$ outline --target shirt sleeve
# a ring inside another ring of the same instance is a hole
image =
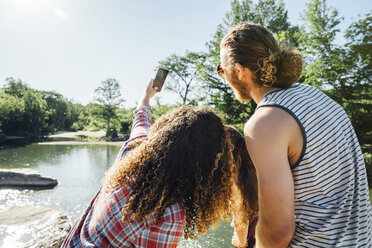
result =
[[[152,116],[151,112],[149,108],[145,106],[143,106],[134,111],[132,128],[129,140],[125,141],[120,150],[115,162],[119,161],[120,159],[124,157],[127,152],[131,149],[130,144],[131,143],[135,140],[142,139],[146,139],[148,136],[148,131],[152,124]]]

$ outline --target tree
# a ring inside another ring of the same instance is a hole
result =
[[[372,118],[372,12],[369,12],[366,16],[351,24],[346,31],[345,37],[347,41],[345,47],[346,51],[346,55],[343,61],[345,65],[347,73],[344,77],[346,81],[345,86],[347,95],[343,95],[345,98],[343,102],[343,106],[352,122],[361,143],[370,143],[372,139],[372,132],[370,122]]]
[[[183,104],[189,103],[194,104],[198,101],[197,96],[195,96],[196,91],[199,87],[196,85],[197,81],[197,77],[198,68],[200,68],[204,62],[206,56],[202,53],[198,53],[186,51],[185,55],[181,56],[174,54],[169,56],[164,60],[159,62],[159,67],[169,70],[169,74],[170,80],[166,83],[165,89],[175,93],[181,98]]]
[[[350,83],[366,85],[372,85],[372,11],[367,13],[365,17],[351,24],[346,31],[345,37],[347,40],[346,46],[348,50],[348,71],[352,76],[350,79]]]
[[[307,8],[304,13],[303,19],[305,20],[305,25],[302,26],[303,34],[300,41],[300,45],[303,51],[304,57],[306,61],[303,74],[303,80],[305,84],[309,84],[322,89],[326,89],[331,87],[336,88],[344,83],[341,76],[345,73],[344,63],[341,62],[345,55],[345,51],[334,43],[335,38],[338,32],[340,32],[338,26],[342,19],[342,18],[338,16],[338,11],[335,9],[327,6],[326,0],[313,0],[307,4]]]
[[[0,126],[4,133],[10,135],[28,136],[33,140],[37,140],[46,134],[59,130],[71,128],[73,123],[77,120],[78,115],[75,105],[60,94],[55,92],[43,91],[39,91],[31,88],[20,79],[7,78],[5,87],[0,92],[0,122],[1,122]]]
[[[114,118],[116,115],[116,109],[125,101],[121,97],[120,86],[117,80],[112,78],[108,78],[100,83],[100,85],[95,91],[95,101],[99,104],[101,111],[100,115],[107,120],[107,128],[106,137],[109,137],[112,133],[110,125],[111,118]]]
[[[1,130],[6,133],[14,124],[22,122],[24,113],[25,111],[25,105],[23,101],[19,101],[21,100],[17,97],[9,94],[6,94],[2,89],[0,92],[0,130]]]
[[[18,105],[24,106],[24,111],[21,119],[19,118],[14,118],[10,121],[13,125],[8,125],[6,129],[2,131],[6,134],[10,135],[14,135],[29,136],[33,140],[37,140],[48,131],[48,126],[46,122],[47,116],[46,110],[47,106],[46,102],[43,98],[41,93],[31,88],[20,79],[17,80],[13,78],[6,78],[6,84],[3,90],[7,94],[13,96],[13,98],[8,98],[8,100],[12,99],[16,99]]]
[[[198,75],[203,83],[205,95],[209,96],[207,100],[208,103],[224,114],[227,123],[237,125],[242,131],[242,126],[253,112],[256,106],[254,101],[242,103],[235,99],[233,92],[224,80],[217,75],[216,71],[216,67],[220,62],[220,42],[224,35],[234,26],[242,22],[253,22],[264,26],[270,30],[277,37],[282,41],[293,43],[295,46],[298,42],[299,27],[290,25],[288,18],[287,11],[282,0],[259,0],[256,5],[250,0],[239,1],[233,0],[231,3],[231,9],[226,14],[222,24],[218,25],[216,31],[213,35],[212,40],[207,43],[207,58],[200,68]]]
[[[69,105],[67,100],[60,94],[55,92],[43,91],[42,92],[42,96],[45,101],[46,101],[47,105],[46,109],[47,117],[46,122],[50,131],[53,132],[58,130],[62,130],[66,128],[67,118],[68,111]]]
[[[307,5],[307,9],[304,16],[305,24],[302,28],[304,34],[300,42],[304,52],[304,56],[306,63],[302,78],[305,83],[318,87],[343,106],[349,117],[355,129],[361,143],[370,142],[372,135],[369,122],[372,117],[372,88],[371,83],[372,79],[372,45],[371,40],[372,36],[371,13],[367,14],[365,18],[351,24],[346,31],[345,37],[348,43],[337,45],[335,39],[340,30],[338,26],[342,19],[334,8],[328,7],[325,0],[313,0]]]

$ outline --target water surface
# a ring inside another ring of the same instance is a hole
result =
[[[34,144],[23,147],[0,149],[0,168],[28,168],[37,170],[43,174],[58,179],[58,186],[51,190],[40,191],[4,189],[0,190],[0,212],[12,206],[41,206],[50,207],[64,212],[73,223],[79,218],[100,186],[104,174],[112,165],[120,148],[119,146],[99,145],[42,145]],[[203,236],[198,240],[183,240],[178,247],[200,247],[204,248],[215,247],[231,247],[232,229],[228,223],[222,222],[219,227],[207,236]]]

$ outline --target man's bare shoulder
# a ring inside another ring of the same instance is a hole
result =
[[[276,137],[277,136],[285,135],[286,132],[290,132],[291,128],[292,128],[298,125],[294,118],[286,111],[277,107],[270,106],[258,108],[252,116],[245,125],[244,130],[245,135],[256,137],[254,136],[265,137],[270,136],[274,133]]]

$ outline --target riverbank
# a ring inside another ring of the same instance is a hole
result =
[[[46,142],[40,142],[36,144],[41,145],[109,145],[118,146],[122,146],[124,142],[123,141],[107,142],[99,142],[81,141],[50,141]]]
[[[98,131],[85,131],[79,130],[81,131],[59,131],[53,134],[48,136],[48,138],[73,138],[71,139],[82,137],[89,137],[101,139],[105,137],[106,133],[106,132],[102,130]]]
[[[122,146],[126,137],[122,135],[118,137],[118,141],[105,141],[105,131],[101,130],[102,131],[77,131],[73,132],[69,131],[59,131],[47,137],[46,141],[40,142],[37,144],[42,145],[84,145],[88,144],[97,145],[107,145]]]

